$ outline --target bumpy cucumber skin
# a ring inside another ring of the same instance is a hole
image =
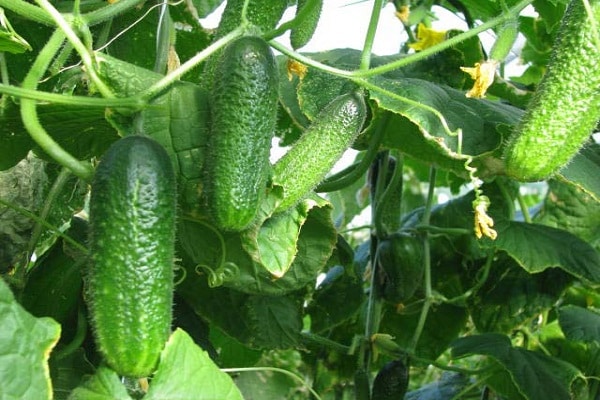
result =
[[[275,212],[282,212],[288,210],[304,198],[320,183],[349,146],[353,143],[360,132],[366,118],[367,108],[363,97],[357,93],[342,94],[330,102],[320,113],[315,120],[286,154],[276,162],[273,168],[273,183],[283,187],[283,198]]]
[[[260,203],[265,194],[270,172],[270,165],[269,161],[271,142],[275,132],[277,117],[278,85],[278,71],[273,54],[268,44],[259,37],[247,36],[238,39],[230,44],[224,51],[217,67],[214,85],[212,91],[211,118],[212,123],[206,160],[205,189],[208,206],[216,227],[226,231],[240,231],[248,227],[256,217]]]
[[[92,184],[90,203],[90,243],[92,262],[86,278],[87,299],[91,315],[91,321],[97,344],[108,365],[121,375],[133,377],[148,377],[154,370],[170,332],[172,315],[173,272],[176,204],[176,183],[171,161],[163,147],[153,140],[142,136],[128,136],[114,143],[99,163]]]
[[[404,399],[406,393],[408,388],[409,380],[409,370],[402,360],[398,359],[389,362],[382,367],[373,382],[373,389],[371,397],[374,400],[393,400]]]
[[[297,7],[296,16],[306,8],[306,16],[300,25],[292,29],[290,33],[290,41],[292,48],[297,49],[306,45],[312,37],[317,27],[323,6],[323,0],[298,0]]]
[[[259,29],[261,33],[265,33],[275,28],[282,17],[288,6],[288,0],[250,0],[248,6],[246,13],[246,17],[253,26]],[[228,0],[219,25],[217,29],[216,38],[221,37],[228,33],[240,25],[241,21],[241,14],[245,0]]]
[[[546,179],[566,164],[577,152],[589,137],[600,117],[600,70],[598,66],[600,51],[595,42],[593,28],[581,0],[572,0],[568,6],[560,28],[547,71],[523,117],[510,138],[504,153],[506,174],[522,181],[537,181]],[[589,0],[596,24],[600,24],[600,0]]]

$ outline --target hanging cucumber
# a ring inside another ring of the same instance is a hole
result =
[[[323,5],[323,0],[298,0],[297,5],[296,18],[300,18],[298,25],[293,28],[290,33],[290,41],[292,48],[297,49],[302,47],[308,43],[312,37],[317,27],[320,17]]]
[[[86,278],[87,300],[91,314],[91,321],[97,344],[108,365],[121,375],[135,377],[145,377],[153,372],[158,361],[160,353],[170,333],[172,310],[174,245],[176,205],[176,183],[171,161],[163,147],[153,140],[142,136],[130,136],[113,143],[98,165],[92,184],[90,203],[90,242],[92,263]]]
[[[249,226],[255,218],[261,201],[265,194],[270,171],[269,159],[271,142],[275,132],[277,117],[278,83],[278,72],[273,54],[268,44],[260,37],[246,36],[234,41],[225,49],[217,66],[214,84],[212,91],[212,128],[208,143],[208,152],[206,161],[205,190],[208,206],[214,222],[218,228],[228,231],[240,231]]]
[[[569,162],[590,136],[600,117],[600,70],[597,65],[600,58],[600,46],[597,28],[600,24],[600,0],[589,0],[592,16],[588,15],[582,0],[572,0],[568,6],[560,26],[548,68],[523,117],[512,135],[504,152],[504,157],[507,174],[521,181],[537,181],[546,179]]]
[[[273,183],[283,187],[283,200],[278,206],[276,212],[281,212],[287,210],[295,205],[309,194],[323,179],[357,137],[364,123],[367,112],[367,108],[363,97],[357,93],[339,95],[325,107],[310,126],[287,153],[273,165]]]

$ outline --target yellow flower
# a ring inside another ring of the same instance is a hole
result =
[[[407,5],[403,5],[395,12],[395,16],[404,24],[407,24],[410,14],[410,7]]]
[[[488,237],[494,241],[497,237],[497,232],[493,229],[494,223],[493,219],[487,214],[487,209],[490,203],[489,199],[485,196],[481,196],[474,201],[475,217],[475,221],[474,228],[476,237],[480,239],[484,236]]]
[[[485,97],[486,92],[489,87],[493,83],[498,62],[493,60],[488,60],[482,63],[476,63],[474,68],[468,67],[461,67],[461,70],[469,74],[475,82],[471,90],[466,93],[466,97],[473,98],[481,98]]]
[[[419,23],[417,30],[417,37],[418,41],[414,43],[409,44],[408,46],[416,51],[420,51],[433,46],[445,40],[446,36],[446,31],[437,31],[433,29],[427,28],[423,23]]]
[[[290,81],[292,80],[294,75],[297,75],[301,81],[304,78],[307,72],[307,66],[293,59],[288,59],[287,64],[287,72],[288,78]]]

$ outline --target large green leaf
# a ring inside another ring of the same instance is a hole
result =
[[[90,377],[80,386],[74,389],[68,398],[68,400],[129,400],[133,399],[129,395],[125,386],[121,381],[119,375],[110,368],[101,366],[96,372],[95,374]]]
[[[550,180],[548,183],[548,190],[542,206],[538,212],[534,217],[535,222],[554,227],[564,229],[586,241],[598,250],[600,250],[600,203],[594,198],[581,189],[568,182],[564,182],[556,180]]]
[[[211,360],[207,353],[197,346],[186,332],[180,329],[176,329],[167,342],[161,356],[160,362],[149,389],[144,399],[151,400],[162,400],[190,398],[201,400],[217,399],[228,400],[243,399],[241,394],[229,376],[225,373],[220,371],[216,364]]]
[[[581,151],[570,161],[568,165],[559,172],[559,177],[579,187],[594,198],[598,202],[600,202],[600,144],[592,143],[579,150]]]
[[[480,175],[500,173],[503,168],[498,161],[491,157],[492,153],[499,149],[503,136],[508,128],[516,123],[521,113],[519,109],[502,103],[481,99],[467,98],[463,92],[455,89],[419,79],[408,78],[397,80],[376,76],[369,81],[384,91],[371,89],[370,95],[380,108],[392,112],[394,117],[389,125],[384,142],[388,147],[397,148],[417,159],[455,172],[460,175],[465,175],[464,164],[468,157],[482,158],[477,166],[482,168]],[[462,140],[462,148],[459,152],[459,141]],[[458,130],[462,131],[462,136],[458,137]]]
[[[542,313],[551,309],[571,282],[572,277],[559,269],[552,268],[536,274],[532,275],[519,266],[514,260],[505,255],[500,255],[492,265],[485,283],[467,300],[468,306],[472,321],[477,329],[482,332],[497,332],[508,333],[531,321]]]
[[[453,358],[460,358],[478,354],[492,357],[506,369],[521,395],[530,400],[546,399],[565,400],[571,400],[570,386],[579,375],[579,371],[570,364],[556,358],[540,353],[513,347],[508,337],[500,334],[489,333],[465,337],[458,339],[451,345]]]
[[[60,325],[49,318],[36,318],[23,309],[16,301],[8,285],[0,277],[0,341],[0,399],[18,399],[29,398],[50,399],[52,395],[52,387],[49,374],[48,359],[50,352],[60,337]]]
[[[251,296],[245,305],[247,311],[246,315],[247,321],[255,333],[253,340],[249,343],[254,347],[261,348],[276,348],[283,349],[296,346],[298,342],[299,335],[302,328],[302,320],[301,315],[302,303],[295,298],[283,296]]]
[[[596,284],[600,283],[600,254],[590,245],[578,237],[564,230],[538,224],[515,221],[499,221],[496,226],[498,236],[495,242],[484,238],[484,245],[497,248],[505,251],[519,263],[528,273],[539,273],[549,268],[558,267],[578,278]]]
[[[570,305],[559,308],[559,320],[560,326],[567,338],[574,341],[595,342],[600,343],[600,314],[591,310],[576,306]]]

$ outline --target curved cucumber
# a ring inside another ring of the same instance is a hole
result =
[[[278,83],[278,72],[273,54],[268,44],[262,38],[247,36],[232,42],[224,51],[217,67],[212,96],[212,128],[208,143],[208,150],[206,159],[205,192],[210,212],[217,227],[227,231],[239,231],[249,226],[256,217],[260,203],[265,194],[270,171],[269,161],[271,142],[275,132],[277,117]]]
[[[506,173],[521,181],[536,181],[546,179],[566,164],[578,151],[589,137],[600,118],[600,70],[597,65],[600,58],[600,49],[596,39],[598,32],[594,32],[594,26],[581,0],[572,0],[568,6],[562,21],[547,70],[523,117],[509,141],[504,153]],[[589,0],[596,26],[600,25],[600,0]]]
[[[163,147],[153,140],[142,136],[128,136],[114,143],[105,154],[97,168],[92,185],[90,204],[90,240],[92,264],[87,275],[87,299],[91,314],[91,320],[98,346],[108,365],[121,375],[136,377],[148,376],[153,372],[170,331],[172,313],[174,242],[176,206],[176,183],[171,161]]]
[[[297,49],[306,45],[312,37],[317,27],[323,6],[323,0],[298,0],[297,5],[296,18],[302,15],[302,19],[299,25],[293,28],[290,33],[290,41],[292,48]]]
[[[311,125],[294,145],[273,167],[273,183],[283,187],[283,200],[277,207],[276,212],[282,212],[292,207],[305,197],[320,183],[349,146],[354,142],[360,131],[366,118],[367,108],[363,97],[357,93],[339,95],[324,108]]]

